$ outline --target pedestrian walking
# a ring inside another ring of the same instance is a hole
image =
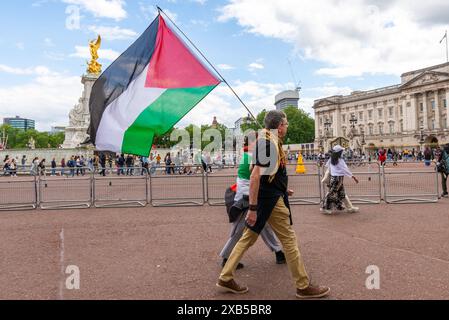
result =
[[[286,167],[286,159],[281,140],[286,136],[288,127],[287,117],[283,111],[274,110],[267,113],[265,120],[265,130],[261,131],[257,144],[254,158],[255,164],[250,176],[249,210],[246,219],[246,227],[241,238],[234,248],[219,277],[217,286],[231,292],[241,294],[248,292],[248,288],[237,283],[234,279],[234,274],[238,264],[246,251],[256,242],[260,233],[267,223],[270,225],[282,244],[285,253],[286,259],[296,290],[296,297],[302,299],[323,297],[329,294],[330,288],[312,285],[304,266],[297,242],[296,234],[292,226],[292,218],[288,201],[288,197],[293,195],[293,191],[288,189],[288,179]],[[270,279],[265,279],[264,284],[268,283]]]
[[[329,189],[322,204],[323,213],[328,214],[332,214],[332,209],[335,207],[339,212],[344,210],[342,203],[346,196],[343,182],[345,176],[350,177],[357,183],[359,183],[358,179],[352,174],[342,157],[343,152],[344,148],[337,144],[332,150],[331,157],[327,162],[326,167],[329,167],[331,176],[329,184]]]

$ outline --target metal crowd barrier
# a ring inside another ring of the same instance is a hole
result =
[[[28,176],[26,177],[0,177],[0,211],[30,210],[36,209],[38,201],[37,196],[37,181],[36,176]]]
[[[384,199],[387,204],[405,203],[431,203],[438,202],[439,198],[439,175],[434,164],[428,167],[427,168],[423,162],[404,162],[399,164],[396,170],[392,170],[391,166],[383,167],[382,171],[384,183]],[[410,169],[416,169],[411,172]],[[418,167],[419,171],[415,171]]]
[[[312,163],[306,162],[302,165],[306,172],[302,173],[297,173],[297,164],[291,164],[287,165],[288,183],[288,188],[294,191],[294,195],[288,198],[291,205],[316,205],[321,203],[322,194],[321,185],[321,174],[320,169],[317,163]]]
[[[179,171],[173,170],[178,173],[172,174],[173,173],[167,174],[164,167],[159,167],[154,174],[150,175],[150,202],[153,207],[180,206],[201,206],[205,204],[205,174],[201,166],[189,165],[185,165],[182,167],[178,167]]]
[[[106,168],[104,170],[101,168],[93,174],[93,198],[94,206],[98,208],[131,207],[145,207],[148,203],[148,172],[145,168],[139,167],[126,167],[122,168],[114,168],[116,169]]]
[[[86,209],[92,207],[92,172],[90,168],[84,167],[77,167],[73,168],[47,168],[44,170],[40,170],[38,184],[38,195],[39,193],[38,204],[39,208],[45,210],[68,209]]]
[[[234,174],[226,174],[218,173],[214,174],[214,173],[210,174],[210,173],[206,174],[206,195],[207,203],[212,206],[225,206],[224,196],[225,192],[228,188],[236,183],[237,177],[234,170]]]
[[[348,162],[346,163],[351,172],[358,178],[359,182],[357,185],[352,179],[345,177],[344,187],[347,195],[353,204],[380,204],[382,200],[382,185],[381,168],[379,163],[375,162],[363,161]],[[324,194],[328,190],[326,182],[323,186]],[[323,166],[323,178],[328,167]],[[323,200],[325,195],[323,194]]]

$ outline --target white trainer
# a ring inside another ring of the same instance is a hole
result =
[[[347,209],[347,212],[350,213],[355,213],[359,212],[359,208],[357,207],[354,207]]]

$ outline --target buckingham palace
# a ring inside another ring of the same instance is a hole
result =
[[[315,142],[324,152],[336,144],[342,144],[355,150],[374,150],[378,148],[393,148],[397,150],[412,149],[421,149],[425,146],[434,146],[438,144],[449,142],[449,119],[447,109],[449,98],[449,63],[443,64],[404,73],[401,77],[401,84],[367,91],[356,91],[346,96],[339,95],[323,98],[315,101],[313,106],[315,113]]]

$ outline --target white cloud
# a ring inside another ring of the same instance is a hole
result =
[[[5,65],[1,65],[0,63],[0,72],[16,75],[38,75],[43,76],[52,74],[51,73],[51,72],[47,67],[43,66],[32,67],[26,68],[18,68],[12,67]]]
[[[215,115],[219,123],[224,124],[229,127],[234,127],[234,124],[237,119],[248,114],[246,110],[232,93],[225,85],[221,85],[210,94],[193,110],[182,120],[178,127],[182,127],[191,123],[199,125],[204,124],[211,124]],[[253,81],[242,82],[237,80],[232,86],[248,107],[255,115],[264,109],[274,109],[274,103],[275,95],[282,91],[292,87],[291,83],[284,84],[268,83],[260,83]]]
[[[193,2],[197,3],[201,5],[203,5],[208,1],[206,0],[190,0]]]
[[[98,50],[99,60],[103,60],[101,59],[112,61],[116,60],[120,55],[120,53],[110,49],[102,49]],[[90,59],[91,57],[89,47],[85,46],[75,46],[75,48],[76,52],[71,54],[70,53],[70,57],[77,57],[86,59]]]
[[[117,26],[113,27],[99,26],[92,25],[94,26],[89,26],[88,30],[98,35],[99,33],[103,39],[112,40],[121,40],[134,39],[138,34],[134,31],[130,29],[124,29]]]
[[[364,74],[380,74],[397,75],[410,70],[445,62],[445,47],[438,43],[449,23],[449,2],[442,0],[431,0],[424,2],[416,0],[394,0],[390,1],[370,0],[343,1],[337,0],[267,0],[263,1],[251,0],[231,0],[221,10],[220,22],[234,19],[250,33],[278,39],[292,44],[297,52],[306,59],[316,60],[328,65],[316,71],[320,75],[327,75],[335,77],[360,76]]]
[[[218,64],[217,67],[222,70],[231,70],[236,68],[232,66],[227,64]]]
[[[126,4],[124,0],[94,0],[96,1],[88,0],[61,0],[65,3],[69,4],[78,5],[87,11],[91,13],[96,17],[105,18],[109,18],[117,20],[117,21],[125,19],[127,17],[127,13],[124,8]]]
[[[252,72],[257,70],[261,70],[264,69],[264,65],[260,63],[255,62],[250,64],[249,63],[248,70]]]
[[[81,80],[79,76],[72,76],[53,72],[45,67],[36,67],[22,70],[34,70],[34,73],[36,77],[23,85],[7,86],[0,87],[0,118],[17,115],[36,120],[37,130],[50,130],[51,126],[55,125],[68,124],[68,114],[80,97],[82,92]]]

